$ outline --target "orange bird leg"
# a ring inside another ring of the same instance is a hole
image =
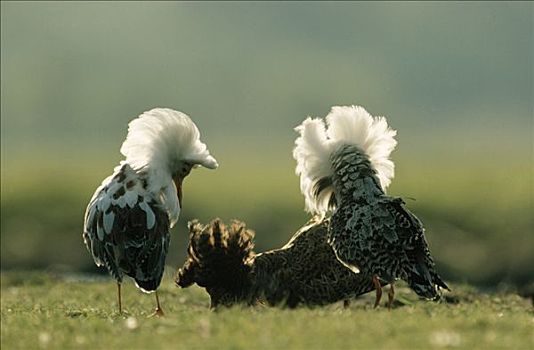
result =
[[[373,275],[373,276],[372,280],[376,290],[376,298],[374,306],[375,309],[379,304],[382,296],[382,288],[377,275]]]
[[[121,283],[117,282],[118,299],[118,304],[119,314],[122,314],[122,310],[121,295]]]
[[[391,308],[394,298],[395,291],[394,290],[394,285],[393,281],[390,285],[390,288],[388,294],[388,302],[387,307],[388,305],[388,310],[391,310]]]
[[[156,289],[155,293],[156,301],[156,308],[155,312],[151,315],[149,316],[152,317],[156,317],[154,316],[160,317],[164,316],[164,313],[160,305],[158,294]]]

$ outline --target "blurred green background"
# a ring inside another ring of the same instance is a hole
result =
[[[183,214],[173,234],[168,265],[175,267],[183,262],[187,240],[186,222],[191,219],[240,218],[257,232],[257,251],[280,247],[306,220],[291,152],[296,135],[293,130],[307,115],[325,116],[333,104],[361,104],[374,115],[386,115],[392,127],[398,130],[399,145],[393,156],[398,170],[389,194],[406,197],[409,206],[425,223],[431,248],[445,279],[492,287],[502,283],[523,286],[534,281],[533,134],[533,3],[399,3],[299,3],[53,2],[1,2],[1,269],[58,269],[75,272],[96,270],[81,238],[84,208],[96,187],[121,159],[119,151],[129,120],[155,106],[172,107],[191,115],[199,127],[203,138],[220,164],[218,171],[197,170],[185,181]]]

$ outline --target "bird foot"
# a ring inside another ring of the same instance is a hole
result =
[[[161,308],[157,308],[154,313],[153,313],[148,317],[151,318],[156,317],[160,318],[158,317],[163,317],[165,315],[162,309]]]
[[[127,310],[121,309],[123,310],[118,310],[116,313],[117,316],[122,317],[129,316],[130,314]]]
[[[388,311],[391,311],[392,304],[394,299],[395,292],[394,291],[394,284],[393,281],[390,285],[390,288],[388,294],[388,304],[387,302]]]
[[[378,307],[379,304],[382,296],[382,290],[381,285],[379,281],[378,276],[374,275],[372,279],[374,285],[376,290],[376,297],[375,301],[374,308]]]

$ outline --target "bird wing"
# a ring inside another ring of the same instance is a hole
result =
[[[357,203],[340,207],[333,215],[330,227],[330,242],[338,259],[349,268],[354,267],[366,274],[375,274],[386,281],[391,282],[396,278],[401,276],[403,265],[407,263],[408,258],[404,248],[406,244],[404,240],[411,234],[408,230],[399,235],[396,214],[387,200],[374,201]]]
[[[167,213],[150,193],[146,191],[146,181],[142,175],[137,174],[128,164],[124,163],[116,169],[114,174],[105,180],[95,193],[86,210],[83,238],[86,245],[98,266],[106,266],[110,272],[118,281],[122,281],[122,274],[125,273],[135,279],[139,287],[148,291],[156,289],[162,277],[165,259],[169,243],[169,218]]]
[[[429,247],[425,237],[425,231],[423,225],[419,219],[405,207],[403,199],[387,197],[382,201],[382,206],[388,210],[390,215],[394,217],[395,221],[396,232],[402,245],[404,251],[409,262],[403,266],[407,281],[417,294],[425,297],[436,298],[436,291],[435,284],[448,290],[448,287],[437,273],[435,267],[435,263],[431,255]]]
[[[364,274],[375,274],[387,282],[392,282],[397,278],[401,278],[407,281],[412,289],[420,296],[432,299],[438,297],[436,286],[449,289],[438,275],[424,235],[424,229],[422,223],[410,212],[404,206],[402,199],[389,197],[384,195],[374,201],[355,203],[341,207],[333,215],[330,230],[330,242],[339,260],[347,266],[354,266],[360,269]]]
[[[293,236],[291,245],[287,245],[280,249],[274,250],[269,254],[264,255],[263,266],[268,266],[264,260],[276,261],[281,260],[277,270],[264,272],[266,278],[277,278],[281,280],[278,286],[279,290],[288,289],[288,301],[295,300],[310,305],[321,305],[334,302],[365,293],[374,289],[372,280],[369,276],[359,273],[355,273],[339,262],[327,240],[328,228],[330,224],[329,219],[321,221],[312,221],[312,226],[307,225],[302,228]],[[276,294],[280,294],[277,289]]]

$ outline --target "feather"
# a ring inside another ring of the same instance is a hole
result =
[[[156,196],[140,186],[134,185],[143,182],[143,175],[136,173],[127,162],[122,162],[120,167],[116,168],[113,176],[108,177],[98,189],[89,205],[87,211],[83,237],[87,247],[97,265],[105,265],[109,271],[118,281],[122,281],[122,275],[126,274],[134,278],[141,289],[148,292],[153,291],[160,284],[169,240],[169,215],[165,208],[158,201]],[[105,212],[100,208],[106,208]]]
[[[324,121],[320,119],[307,118],[302,124],[294,129],[302,135],[295,142],[295,147],[293,151],[293,156],[297,161],[296,174],[300,176],[300,187],[305,199],[306,210],[312,213],[317,213],[324,214],[328,210],[329,200],[332,193],[332,187],[326,187],[317,194],[317,185],[322,179],[331,176],[331,167],[329,157],[332,150],[331,145],[327,137]]]
[[[187,115],[170,109],[156,108],[144,113],[129,123],[128,135],[121,148],[121,153],[126,157],[114,170],[113,174],[105,179],[97,189],[90,201],[85,213],[83,235],[84,243],[98,266],[105,266],[113,277],[120,283],[124,274],[134,278],[137,286],[144,291],[149,292],[156,290],[161,281],[170,239],[169,230],[177,221],[181,210],[175,181],[181,182],[190,172],[193,167],[203,166],[214,170],[219,164],[210,154],[205,144],[201,142],[199,130]]]
[[[326,126],[323,119],[317,119],[308,118],[295,129],[300,135],[295,142],[293,156],[297,162],[296,172],[300,177],[300,185],[301,191],[305,198],[305,209],[310,213],[324,216],[331,206],[331,198],[334,192],[332,182],[325,179],[332,176],[331,155],[343,145],[356,145],[369,159],[373,168],[376,172],[382,189],[386,189],[394,175],[394,163],[388,158],[398,142],[394,139],[397,131],[390,129],[384,117],[372,117],[363,107],[355,106],[334,106],[326,117]]]
[[[377,172],[382,189],[386,189],[389,185],[394,175],[394,164],[389,158],[397,143],[395,138],[397,132],[389,128],[385,117],[372,117],[364,108],[357,106],[343,107],[334,107],[326,118],[328,126],[327,134],[332,141],[336,144],[335,149],[339,146],[348,144],[357,146],[369,157],[371,164]]]
[[[139,203],[140,208],[144,211],[145,211],[147,220],[146,225],[148,229],[152,229],[155,223],[155,217],[154,213],[150,207],[148,206],[146,202],[143,201]]]
[[[247,229],[244,223],[235,221],[230,225],[224,225],[218,218],[207,225],[201,225],[197,220],[189,224],[190,237],[187,262],[178,271],[175,278],[176,284],[183,288],[195,283],[205,288],[210,295],[212,307],[223,305],[229,306],[240,302],[251,304],[261,302],[270,305],[285,305],[293,308],[299,304],[311,306],[327,304],[342,300],[347,300],[370,291],[374,288],[371,277],[354,273],[337,260],[333,251],[327,241],[328,221],[314,218],[295,233],[288,243],[281,248],[257,254],[254,253],[254,232]]]
[[[197,127],[186,114],[168,108],[156,108],[144,113],[129,123],[128,134],[120,150],[125,157],[127,162],[135,169],[145,168],[166,169],[172,172],[173,161],[184,160],[191,163],[201,165],[207,168],[214,169],[218,167],[217,161],[210,154],[205,144],[200,141],[200,133]]]
[[[97,236],[100,241],[103,241],[104,239],[104,231],[102,226],[100,222],[98,222],[101,220],[97,220],[99,221],[96,223]],[[102,213],[99,213],[100,218],[102,215]]]
[[[103,223],[104,227],[104,231],[108,234],[112,232],[112,230],[114,222],[115,215],[113,211],[108,212],[110,213],[105,213],[104,215],[104,219]]]
[[[136,191],[126,191],[124,195],[125,201],[127,205],[131,208],[132,208],[137,204],[138,198],[138,192]]]

